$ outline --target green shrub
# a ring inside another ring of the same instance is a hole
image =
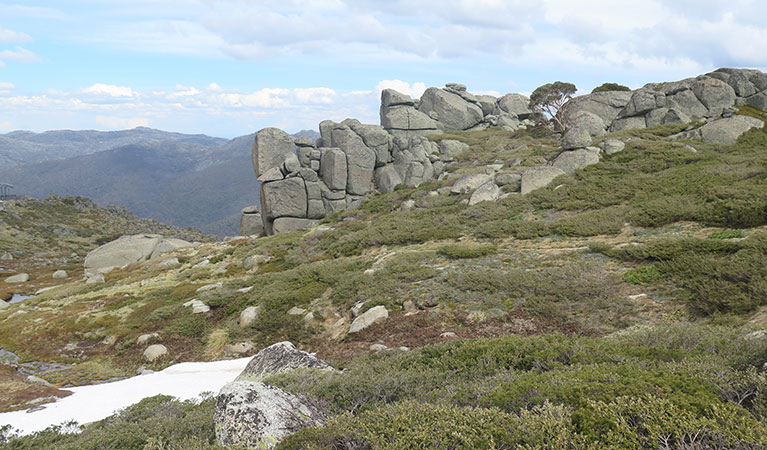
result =
[[[468,243],[459,243],[457,244],[451,244],[445,245],[439,248],[438,253],[451,259],[477,258],[494,254],[497,252],[497,247],[493,245],[487,245]]]
[[[623,276],[624,281],[628,283],[638,285],[651,283],[659,280],[663,277],[663,273],[654,265],[647,266],[643,266],[625,273]]]
[[[585,212],[572,217],[563,218],[557,221],[552,229],[557,233],[566,236],[583,236],[612,235],[620,233],[624,223],[623,210],[619,208],[607,208],[599,210]]]
[[[743,232],[740,230],[724,230],[719,232],[715,232],[708,235],[708,239],[734,239],[743,237]]]
[[[628,87],[620,84],[607,82],[593,89],[592,93],[602,92],[621,91],[630,91],[632,90]]]

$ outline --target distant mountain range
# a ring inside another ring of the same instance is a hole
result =
[[[237,233],[240,212],[243,207],[259,203],[257,181],[252,169],[251,151],[254,135],[248,135],[229,140],[201,135],[174,133],[140,127],[132,130],[110,132],[61,130],[38,133],[16,131],[0,136],[0,181],[15,185],[14,193],[39,198],[52,194],[86,196],[103,205],[124,206],[140,217],[152,218],[171,225],[197,228],[206,233],[218,235],[233,235]],[[316,139],[320,135],[314,131],[306,130],[295,134]]]

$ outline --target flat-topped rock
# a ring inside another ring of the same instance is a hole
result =
[[[235,380],[259,381],[268,376],[285,372],[291,370],[302,368],[312,368],[322,370],[334,370],[331,366],[324,361],[309,353],[298,349],[290,342],[285,341],[277,343],[265,348],[257,353],[251,360],[243,371]]]

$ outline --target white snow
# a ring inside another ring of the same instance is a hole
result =
[[[72,420],[82,424],[93,422],[109,416],[119,410],[134,404],[145,398],[161,394],[176,397],[183,400],[196,398],[204,392],[218,392],[225,384],[234,380],[245,367],[251,358],[210,362],[182,363],[171,366],[162,371],[105,384],[68,388],[74,394],[52,403],[46,404],[44,409],[29,413],[25,410],[6,413],[0,413],[0,425],[11,425],[24,435]]]

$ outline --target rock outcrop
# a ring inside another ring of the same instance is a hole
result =
[[[331,366],[324,361],[309,353],[297,349],[292,343],[286,341],[274,344],[262,350],[254,356],[243,371],[237,378],[237,380],[260,381],[266,376],[300,368],[313,368],[323,370],[333,370]]]
[[[520,94],[511,94],[497,99],[491,96],[474,96],[463,85],[452,83],[442,88],[428,88],[418,101],[388,88],[381,93],[380,125],[363,124],[351,118],[338,123],[327,120],[319,123],[320,137],[315,148],[309,140],[296,140],[289,143],[290,135],[273,127],[257,132],[253,148],[254,169],[261,182],[261,216],[265,235],[311,227],[331,213],[359,206],[372,191],[391,193],[398,184],[417,186],[424,182],[438,178],[443,173],[445,165],[469,146],[457,141],[445,141],[441,145],[424,137],[450,130],[483,129],[492,126],[499,126],[512,131],[531,124],[532,111],[527,107],[528,99]]]
[[[250,206],[243,209],[240,221],[239,232],[239,236],[261,236],[264,234],[263,221],[258,206]]]
[[[115,268],[124,267],[130,264],[145,261],[176,249],[191,246],[189,242],[179,239],[165,238],[160,235],[128,235],[103,245],[89,252],[85,259],[84,265],[86,273],[108,272]]]

